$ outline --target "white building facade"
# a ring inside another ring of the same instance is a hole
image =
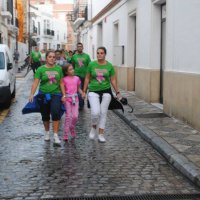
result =
[[[191,124],[196,128],[200,129],[200,103],[199,99],[200,95],[200,60],[198,55],[200,51],[200,44],[199,40],[200,30],[200,14],[200,0],[111,0],[102,0],[100,1],[88,0],[88,21],[84,26],[80,27],[81,31],[81,40],[85,46],[85,50],[90,54],[93,59],[96,59],[96,50],[98,46],[104,46],[108,49],[107,58],[116,67],[118,82],[119,86],[124,89],[135,91],[138,96],[149,102],[156,102],[163,103],[163,108],[166,113],[183,119]]]
[[[46,5],[36,5],[31,7],[31,36],[36,42],[39,49],[47,49],[45,50],[51,49],[55,49],[53,50],[60,49],[65,49],[65,48],[67,41],[67,24],[64,17],[64,19],[56,19],[53,15],[53,8],[52,4],[48,4]]]
[[[10,1],[6,0],[1,0],[0,3],[0,35],[0,41],[3,45],[4,44],[8,45],[13,54],[17,44],[17,38],[18,28],[16,22],[17,17],[16,6],[15,8],[16,3],[15,0]]]

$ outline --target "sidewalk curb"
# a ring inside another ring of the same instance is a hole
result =
[[[197,167],[190,161],[173,147],[153,131],[142,124],[134,115],[130,117],[117,110],[113,110],[113,112],[117,115],[124,121],[135,131],[144,139],[149,143],[163,156],[167,159],[169,163],[173,166],[185,176],[189,179],[195,184],[200,187],[200,168]]]
[[[15,76],[17,77],[15,78],[23,78],[27,76],[27,74],[31,71],[27,71],[27,68],[23,68],[25,69],[20,72],[17,72]]]

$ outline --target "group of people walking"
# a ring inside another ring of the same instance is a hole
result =
[[[83,52],[83,43],[77,43],[77,50],[75,54],[71,56],[69,60],[62,58],[60,50],[54,51],[51,50],[46,52],[45,62],[34,71],[34,81],[32,85],[29,101],[32,102],[36,91],[39,85],[39,91],[36,96],[38,104],[40,105],[40,110],[45,131],[45,135],[44,137],[45,141],[50,141],[50,118],[52,119],[54,139],[54,144],[60,146],[61,142],[58,133],[61,116],[61,112],[62,104],[64,104],[66,112],[65,117],[63,140],[68,141],[70,137],[72,138],[76,138],[77,134],[75,129],[78,118],[79,110],[83,110],[84,106],[84,100],[87,94],[91,112],[91,130],[89,134],[89,139],[94,139],[98,134],[98,142],[106,142],[104,135],[107,113],[108,110],[113,98],[111,87],[112,86],[118,99],[120,99],[121,95],[118,88],[116,78],[115,71],[111,63],[106,60],[106,47],[99,47],[97,50],[97,60],[91,61],[90,56]],[[32,59],[39,56],[33,55]],[[34,59],[35,65],[38,60]]]

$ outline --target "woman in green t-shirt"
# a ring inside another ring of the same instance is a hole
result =
[[[50,139],[50,135],[49,131],[50,127],[50,114],[53,122],[54,141],[54,145],[55,144],[60,146],[60,141],[58,135],[59,123],[61,116],[61,98],[60,81],[63,77],[62,67],[55,65],[55,52],[53,51],[48,51],[46,54],[46,64],[39,67],[36,72],[34,76],[34,81],[32,85],[31,92],[29,99],[30,102],[34,101],[33,100],[34,95],[39,84],[39,93],[37,96],[37,100],[40,106],[40,109],[45,130],[45,141],[49,141]]]
[[[111,84],[116,92],[117,98],[121,98],[121,95],[118,89],[116,78],[115,71],[111,63],[110,63],[105,59],[106,55],[106,48],[104,47],[99,47],[97,50],[97,60],[95,61],[90,62],[90,63],[87,69],[87,72],[84,84],[83,93],[83,97],[85,97],[85,95],[87,88],[89,89],[88,98],[90,105],[91,111],[91,115],[92,127],[89,136],[90,139],[94,139],[96,134],[96,130],[98,126],[99,129],[98,133],[99,131],[98,138],[99,142],[106,142],[104,135],[104,131],[106,122],[107,113],[112,97]]]

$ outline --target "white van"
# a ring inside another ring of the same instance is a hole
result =
[[[0,44],[0,106],[4,105],[3,106],[3,108],[7,108],[10,106],[12,98],[16,97],[15,96],[15,89],[16,83],[15,70],[13,62],[13,57],[12,59],[11,53],[7,45],[3,44]]]

